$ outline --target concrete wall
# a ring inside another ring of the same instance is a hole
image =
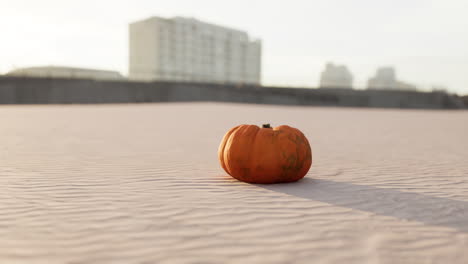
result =
[[[466,108],[468,108],[468,95],[464,95],[466,96],[462,96],[461,98]]]
[[[443,93],[425,93],[409,91],[391,91],[336,89],[309,89],[277,88],[254,86],[243,86],[195,83],[106,81],[75,79],[30,78],[20,77],[0,77],[0,104],[58,104],[81,103],[124,103],[147,102],[209,101],[266,104],[299,105],[332,106],[371,107],[444,109],[464,108],[461,98]]]

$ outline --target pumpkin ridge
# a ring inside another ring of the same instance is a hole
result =
[[[224,152],[224,159],[229,162],[225,162],[226,167],[227,171],[230,175],[239,175],[240,172],[242,175],[247,174],[245,168],[245,163],[244,167],[240,167],[243,159],[242,156],[246,157],[245,156],[245,143],[243,139],[248,133],[249,128],[253,125],[241,125],[238,129],[231,134],[226,144],[227,145]],[[244,163],[248,161],[248,159],[244,159]],[[232,145],[237,146],[233,148]],[[228,151],[225,151],[227,147]]]
[[[248,162],[247,162],[250,169],[255,171],[256,167],[255,169],[253,163],[254,162],[253,158],[255,149],[255,145],[257,141],[257,138],[259,133],[262,128],[260,128],[256,131],[255,135],[252,140],[251,143],[250,147],[249,152]]]
[[[225,152],[226,146],[234,133],[243,125],[238,125],[230,130],[225,136],[223,140],[222,146],[219,146],[223,148],[221,150],[220,148],[219,157],[220,161],[223,168],[226,172],[232,176],[231,171],[228,167],[228,165],[224,156],[225,156]]]
[[[301,163],[300,161],[299,158],[301,156],[300,153],[300,149],[303,148],[302,143],[302,139],[297,133],[297,131],[293,130],[294,131],[294,135],[298,144],[296,144],[296,157],[297,157],[295,161],[294,168],[296,172],[299,172],[304,164],[303,159]]]
[[[310,144],[308,140],[303,133],[299,130],[295,128],[294,129],[300,138],[300,142],[303,148],[305,148],[306,152],[301,163],[302,165],[301,169],[297,171],[301,173],[301,175],[305,176],[309,170],[312,164],[312,152]]]
[[[232,134],[231,134],[229,143],[229,145],[230,143],[228,152],[225,153],[226,157],[227,155],[232,156],[236,156],[237,153],[231,151],[231,145],[235,144],[234,143],[238,144],[236,141],[238,140],[237,137],[240,137],[249,125],[242,125]],[[227,163],[227,166],[231,175],[233,174],[237,174],[236,170],[237,164],[232,164],[233,162],[231,161]]]
[[[256,137],[261,128],[255,125],[248,125],[245,130],[244,133],[248,135],[249,136],[249,140],[248,141],[244,147],[243,151],[247,157],[246,158],[245,163],[243,168],[241,168],[242,173],[242,177],[246,178],[250,178],[251,177],[251,173],[254,172],[254,171],[251,165],[252,156],[253,156],[254,143],[256,139]],[[255,129],[255,135],[251,135],[250,130],[252,130]],[[242,135],[245,136],[247,135]]]

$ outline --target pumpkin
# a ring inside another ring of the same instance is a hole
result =
[[[264,184],[271,183],[293,182],[301,179],[306,175],[312,164],[312,156],[310,144],[307,139],[301,131],[295,128],[285,125],[272,128],[268,123],[261,128],[255,125],[240,125],[233,128],[226,133],[222,140],[218,150],[218,155],[221,166],[229,175],[238,180],[250,183],[260,183]]]

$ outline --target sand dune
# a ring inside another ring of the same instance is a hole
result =
[[[36,106],[0,106],[0,186],[0,263],[468,263],[468,113],[460,111],[424,111],[334,108],[313,108],[202,103],[169,104]],[[275,185],[258,185],[239,182],[226,175],[217,162],[217,147],[223,135],[229,128],[242,123],[281,125],[288,124],[302,130],[312,145],[314,165],[306,177],[298,183]]]

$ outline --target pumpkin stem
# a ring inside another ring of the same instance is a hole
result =
[[[271,128],[270,124],[264,124],[263,123],[262,128]]]

